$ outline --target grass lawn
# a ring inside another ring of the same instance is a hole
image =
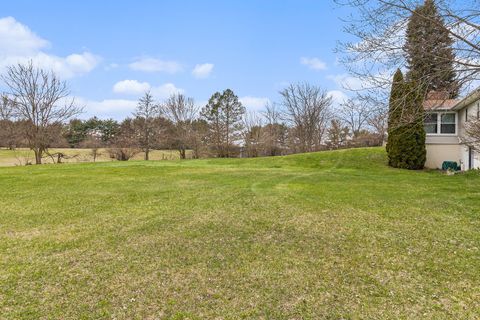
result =
[[[105,318],[128,319],[409,319],[477,319],[480,314],[480,174],[476,172],[449,176],[433,171],[416,172],[387,168],[384,149],[372,148],[307,154],[275,158],[113,162],[0,168],[0,319],[94,319]]]

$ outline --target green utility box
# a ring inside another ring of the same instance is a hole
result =
[[[450,169],[451,170],[458,171],[460,170],[460,166],[454,161],[444,161],[442,164],[442,170],[444,170],[445,171]]]

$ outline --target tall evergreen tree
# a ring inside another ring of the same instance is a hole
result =
[[[459,84],[456,80],[456,74],[454,68],[454,54],[452,48],[453,41],[451,38],[443,20],[438,11],[434,0],[425,0],[424,4],[415,9],[409,20],[406,33],[406,41],[404,48],[406,54],[408,71],[407,76],[408,80],[415,80],[424,90],[424,94],[433,91],[442,91],[448,92],[450,98],[456,98],[459,93]]]
[[[400,121],[403,109],[402,98],[404,86],[404,79],[403,74],[399,68],[394,75],[392,83],[389,103],[388,120],[388,133],[386,149],[388,154],[390,166],[396,167],[397,157],[395,156],[396,152],[395,137]]]
[[[201,113],[202,117],[206,120],[209,125],[209,134],[208,136],[210,143],[214,148],[218,157],[230,157],[232,145],[240,138],[240,134],[243,127],[242,120],[245,113],[245,108],[231,89],[227,89],[222,92],[224,93],[217,92],[210,97],[208,104],[202,109]]]
[[[415,170],[423,169],[426,159],[425,136],[426,136],[423,124],[424,113],[423,104],[424,93],[422,89],[414,80],[402,83],[394,90],[394,106],[399,108],[392,111],[393,119],[390,119],[393,127],[388,131],[392,133],[388,138],[388,148],[389,164],[394,167]]]

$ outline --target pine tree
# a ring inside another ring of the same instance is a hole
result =
[[[389,145],[388,150],[389,164],[394,167],[415,170],[423,169],[426,160],[425,133],[423,123],[424,114],[423,105],[423,89],[414,81],[403,82],[400,90],[395,89],[394,101],[394,105],[400,108],[398,114],[396,110],[393,113],[394,117],[393,121],[394,125],[389,136]]]
[[[406,42],[404,49],[406,54],[408,71],[407,76],[408,80],[414,80],[423,87],[425,93],[432,91],[448,92],[450,98],[457,98],[459,91],[459,84],[456,80],[456,74],[453,66],[455,57],[452,48],[453,41],[451,38],[443,20],[438,11],[434,0],[425,0],[424,4],[415,9],[409,20],[406,33]]]
[[[240,133],[243,127],[242,120],[245,113],[245,109],[232,90],[226,89],[223,93],[217,92],[210,98],[208,103],[202,110],[201,115],[206,120],[209,125],[209,141],[214,147],[218,157],[230,157],[231,153],[230,150],[233,143],[240,138]]]
[[[396,155],[395,135],[397,131],[400,121],[401,114],[403,109],[402,98],[404,86],[404,79],[403,74],[399,68],[396,72],[393,78],[391,90],[389,103],[388,122],[388,132],[386,149],[388,154],[389,160],[389,165],[395,168],[398,158]]]

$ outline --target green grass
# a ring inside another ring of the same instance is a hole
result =
[[[372,148],[255,159],[219,159],[145,162],[141,161],[0,168],[0,318],[11,319],[274,319],[476,319],[480,313],[480,176],[478,172],[447,176],[435,171],[414,172],[387,168],[384,150]]]

